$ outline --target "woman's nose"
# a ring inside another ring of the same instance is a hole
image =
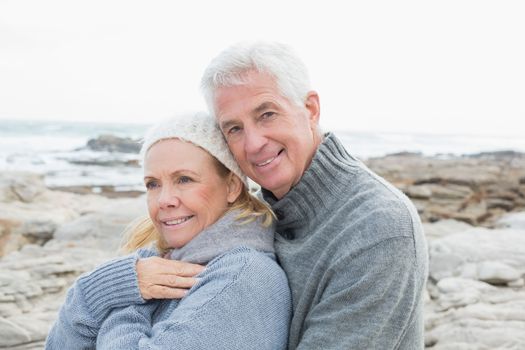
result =
[[[171,186],[163,186],[158,200],[159,206],[159,207],[163,209],[171,207],[178,207],[180,204],[180,199],[178,195],[176,190]]]

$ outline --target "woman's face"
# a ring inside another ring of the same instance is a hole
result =
[[[205,228],[217,221],[227,210],[229,203],[233,203],[238,196],[242,186],[240,180],[232,174],[222,177],[219,173],[213,157],[207,152],[193,144],[176,139],[167,139],[154,144],[147,152],[144,164],[144,180],[147,191],[147,200],[149,215],[157,230],[171,248],[179,248],[185,245]]]

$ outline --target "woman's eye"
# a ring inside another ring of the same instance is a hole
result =
[[[190,177],[186,176],[181,176],[180,178],[179,176],[178,183],[182,184],[189,183],[193,181]]]
[[[147,190],[151,190],[157,188],[159,185],[157,181],[148,181],[145,185],[145,186]]]

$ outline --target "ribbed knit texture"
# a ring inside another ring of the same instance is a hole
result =
[[[418,215],[408,198],[349,154],[334,134],[327,134],[315,155],[313,161],[297,185],[279,201],[268,191],[263,190],[264,197],[271,205],[279,219],[276,229],[276,251],[279,261],[287,274],[291,288],[294,312],[290,330],[289,349],[423,349],[422,293],[427,275],[428,259],[425,241]]]
[[[136,258],[155,255],[154,251],[140,250],[136,254],[113,260],[80,278],[69,291],[65,302],[60,311],[58,319],[49,334],[46,343],[46,349],[143,349],[286,349],[291,311],[291,298],[286,276],[275,260],[272,244],[272,230],[261,227],[257,221],[240,226],[233,224],[234,211],[206,229],[204,237],[185,250],[181,257],[191,259],[208,260],[198,253],[202,248],[206,256],[214,255],[205,270],[198,276],[199,281],[182,300],[162,300],[144,301],[140,296],[135,269]],[[230,244],[218,244],[210,247],[212,237],[232,240]]]
[[[77,282],[83,291],[86,304],[89,309],[89,313],[95,317],[97,321],[102,321],[112,308],[134,304],[139,304],[144,302],[137,287],[138,283],[135,269],[136,261],[140,256],[138,253],[118,259],[115,259],[99,267],[94,271],[84,276],[81,276]],[[142,257],[153,256],[146,250],[141,250]]]

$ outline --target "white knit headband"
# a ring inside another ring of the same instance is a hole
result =
[[[199,112],[197,113],[180,115],[164,120],[153,126],[149,129],[144,138],[144,142],[141,149],[141,157],[144,163],[145,156],[150,147],[160,140],[178,138],[192,143],[200,147],[205,150],[236,175],[242,180],[244,184],[248,187],[247,179],[239,167],[228,148],[223,136],[214,119],[206,113]]]

